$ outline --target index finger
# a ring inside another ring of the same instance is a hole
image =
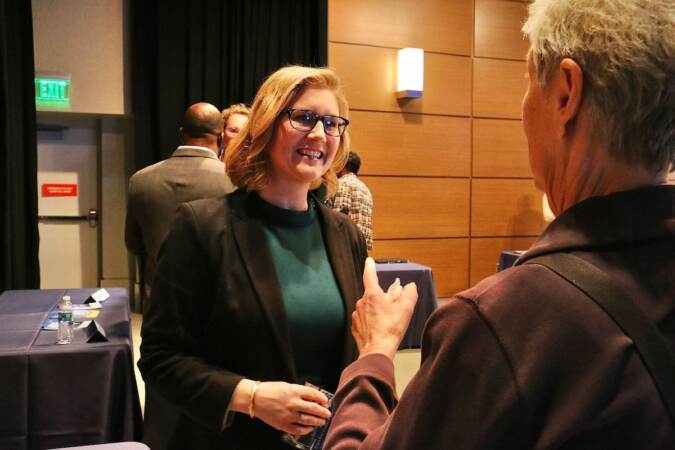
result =
[[[371,290],[381,290],[377,274],[376,269],[375,261],[370,256],[366,260],[363,275],[363,279],[364,287],[366,291]]]

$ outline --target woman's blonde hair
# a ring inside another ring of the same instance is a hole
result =
[[[334,93],[338,103],[340,116],[348,118],[348,104],[342,91],[339,79],[334,71],[328,68],[315,68],[300,66],[287,66],[276,71],[265,80],[257,93],[252,105],[249,121],[228,147],[225,156],[226,171],[235,185],[248,191],[259,191],[267,184],[270,160],[267,150],[274,134],[276,125],[282,114],[306,88],[327,89]],[[349,135],[346,129],[341,137],[331,168],[320,178],[311,182],[310,189],[317,189],[322,183],[326,185],[328,195],[333,195],[337,186],[337,173],[344,167],[349,149]]]

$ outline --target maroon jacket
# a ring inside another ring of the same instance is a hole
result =
[[[367,355],[344,370],[334,402],[336,409],[325,449],[490,449],[494,448],[633,449],[675,449],[675,429],[653,384],[630,339],[592,300],[554,273],[539,265],[520,265],[489,277],[470,289],[458,294],[429,318],[423,337],[421,367],[397,404],[393,363],[383,355]],[[520,262],[547,253],[565,251],[580,256],[608,273],[659,328],[675,348],[675,186],[660,186],[596,197],[577,204],[554,220]]]

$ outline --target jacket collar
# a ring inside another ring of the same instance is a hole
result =
[[[589,249],[590,247],[621,245],[656,239],[675,238],[675,186],[663,185],[613,193],[608,195],[589,198],[571,207],[555,219],[546,229],[527,252],[520,257],[516,264],[521,264],[529,259],[550,253]]]
[[[261,307],[268,322],[280,351],[286,372],[291,379],[295,379],[295,371],[290,344],[290,336],[283,299],[270,250],[268,246],[261,242],[264,237],[264,226],[249,193],[241,190],[227,197],[232,213],[232,227],[235,240]]]
[[[213,151],[206,147],[199,146],[181,145],[172,153],[171,157],[205,157],[218,160],[217,155]]]
[[[344,368],[352,362],[354,354],[353,341],[351,335],[351,316],[350,311],[354,311],[358,295],[362,295],[362,289],[358,284],[359,279],[355,277],[354,261],[351,250],[352,243],[345,238],[349,235],[344,228],[346,223],[335,218],[336,214],[317,199],[315,199],[318,206],[319,217],[322,224],[323,237],[329,259],[342,297],[345,313],[345,326],[343,338],[343,346],[342,363]],[[340,215],[339,218],[347,218]]]

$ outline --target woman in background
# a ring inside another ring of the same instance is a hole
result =
[[[224,123],[224,134],[221,152],[219,155],[219,159],[223,162],[225,155],[225,151],[227,147],[244,128],[248,120],[251,109],[241,102],[237,104],[232,104],[221,112]]]
[[[293,66],[278,70],[263,83],[254,101],[248,123],[228,148],[225,160],[228,174],[239,190],[225,197],[182,204],[160,254],[151,305],[143,322],[140,368],[147,385],[173,404],[177,412],[174,422],[154,423],[151,411],[146,417],[146,439],[153,449],[153,435],[161,436],[170,449],[284,449],[281,433],[306,434],[329,418],[326,397],[318,390],[302,385],[306,382],[334,391],[340,371],[355,358],[355,347],[349,331],[355,300],[363,294],[361,276],[366,256],[365,240],[348,218],[325,208],[309,191],[324,184],[330,193],[336,188],[336,173],[344,164],[348,150],[348,107],[336,75],[331,69]]]

